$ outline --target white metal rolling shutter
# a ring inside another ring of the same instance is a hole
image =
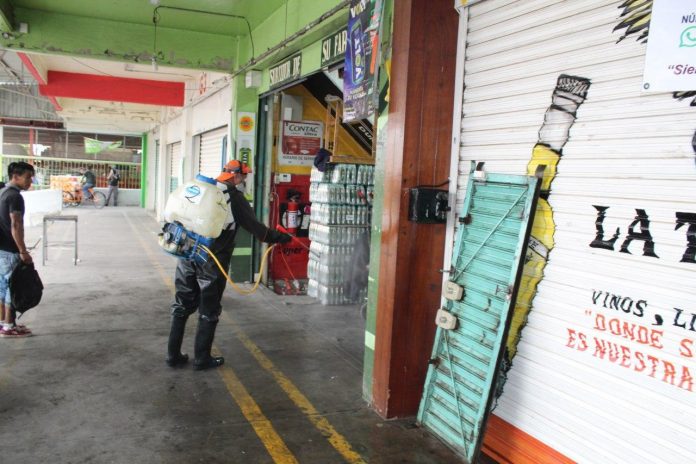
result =
[[[178,186],[181,180],[180,178],[182,170],[182,145],[180,141],[175,143],[169,144],[167,148],[170,168],[169,175],[169,193],[173,192]]]
[[[471,160],[484,161],[489,172],[525,174],[536,145],[548,139],[560,157],[547,200],[555,224],[541,279],[495,414],[575,461],[589,463],[696,462],[696,387],[687,375],[696,376],[696,332],[689,330],[692,314],[696,312],[695,253],[696,219],[696,163],[692,141],[696,127],[696,108],[668,93],[641,93],[642,73],[646,45],[637,40],[641,30],[620,40],[627,31],[618,25],[625,19],[639,28],[641,6],[651,3],[596,0],[486,0],[469,6],[466,52],[456,211],[461,210]],[[576,112],[547,112],[559,85],[570,92]],[[643,331],[654,334],[660,342],[643,344]],[[630,230],[641,239],[630,241],[625,252],[620,252]],[[589,245],[603,238],[604,248]],[[582,78],[563,82],[561,75]],[[654,243],[651,255],[646,230]],[[638,7],[634,18],[626,8]],[[541,257],[544,251],[530,250]]]
[[[223,140],[229,130],[226,126],[201,134],[200,137],[199,163],[199,173],[206,176],[215,178],[221,171],[226,155],[223,151]]]

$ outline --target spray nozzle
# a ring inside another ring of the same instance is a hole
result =
[[[305,248],[309,249],[306,245],[299,240],[296,236],[292,234],[285,228],[281,225],[279,224],[275,226],[277,231],[290,235],[292,238],[292,242]]]

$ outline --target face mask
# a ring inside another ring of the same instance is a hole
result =
[[[235,186],[237,190],[243,193],[246,193],[246,183],[245,181],[240,183]]]

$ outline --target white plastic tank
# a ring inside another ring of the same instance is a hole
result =
[[[224,193],[217,188],[215,180],[198,174],[196,178],[179,186],[175,191],[170,194],[165,207],[164,216],[166,222],[179,222],[188,230],[204,237],[215,238],[219,236],[222,230],[229,208],[226,203]]]

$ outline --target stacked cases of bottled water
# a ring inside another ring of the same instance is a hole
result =
[[[374,187],[374,167],[369,165],[341,164],[329,164],[323,173],[315,168],[311,170],[310,199],[312,203],[311,222],[309,228],[310,249],[308,265],[308,295],[318,299],[325,305],[335,305],[355,303],[363,300],[366,294],[366,287],[361,293],[356,301],[351,301],[344,291],[356,239],[363,233],[369,231]]]

